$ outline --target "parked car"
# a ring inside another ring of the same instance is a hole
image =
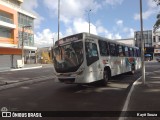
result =
[[[159,63],[160,61],[160,57],[157,57],[156,59]]]

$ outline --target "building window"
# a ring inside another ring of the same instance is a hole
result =
[[[34,19],[30,17],[20,13],[18,15],[18,23],[20,28],[24,26],[28,26],[28,25],[32,26],[31,28],[27,28],[29,29],[33,29],[33,27],[33,23]]]
[[[153,42],[156,42],[155,36],[153,36]]]
[[[11,38],[11,30],[6,28],[1,27],[0,30],[0,37],[9,38]]]

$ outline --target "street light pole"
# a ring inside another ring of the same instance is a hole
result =
[[[145,68],[144,55],[144,45],[143,32],[143,24],[142,11],[142,0],[140,0],[140,16],[141,30],[141,59],[142,63],[141,61],[142,67],[142,82],[144,86],[145,84]]]
[[[89,35],[90,33],[90,16],[91,8],[88,12],[88,16],[89,28]]]

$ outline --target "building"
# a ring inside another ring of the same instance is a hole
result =
[[[118,42],[120,42],[131,46],[135,46],[135,39],[133,38],[130,38],[126,39],[114,39]]]
[[[149,58],[149,60],[153,60],[154,56],[154,49],[152,39],[152,30],[145,30],[147,31],[143,31],[143,37],[144,43],[145,57],[147,61]],[[135,46],[140,48],[141,50],[141,31],[135,31],[134,35],[135,41]]]
[[[24,51],[24,62],[27,63],[27,59],[29,58],[31,51],[36,51],[36,49],[38,48],[34,47],[34,20],[36,17],[32,14],[31,13],[26,11],[21,8],[21,4],[23,3],[23,0],[0,0],[0,67],[16,67],[17,65],[17,60],[21,59],[22,61],[22,54]]]
[[[152,44],[152,30],[145,30],[147,31],[143,31],[143,34],[144,44],[145,42],[144,46],[147,47],[153,47]],[[141,31],[135,31],[134,35],[135,41],[135,46],[139,47],[140,49],[141,47]]]
[[[157,32],[153,33],[153,40],[152,43],[153,41],[154,52],[154,56],[155,58],[160,56],[160,31],[155,31]]]

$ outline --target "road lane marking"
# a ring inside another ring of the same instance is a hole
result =
[[[102,88],[98,88],[92,87],[94,88],[89,88],[81,90],[74,92],[75,93],[89,93],[98,92],[102,92],[108,90],[121,90],[121,88],[106,88],[108,87]]]
[[[132,92],[133,92],[135,86],[142,77],[142,76],[136,80],[133,84],[129,92],[124,105],[122,110],[121,116],[120,114],[119,120],[125,120],[125,117],[120,117],[123,116],[124,112],[123,111],[127,111],[130,100]]]

